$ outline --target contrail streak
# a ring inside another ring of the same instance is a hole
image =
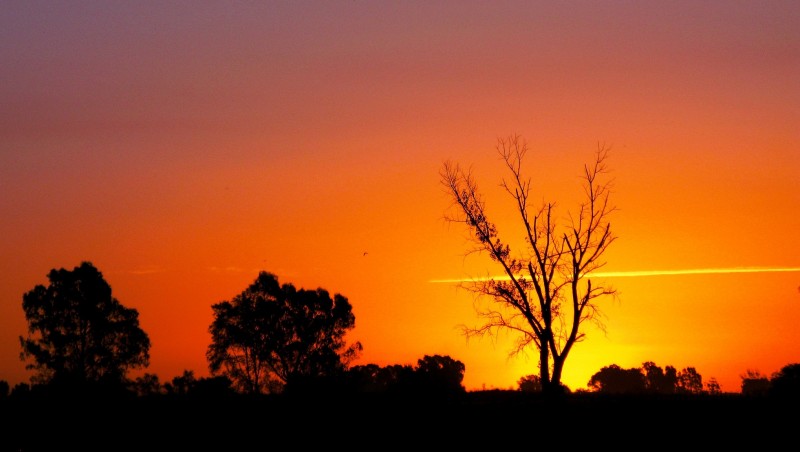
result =
[[[636,271],[600,272],[590,273],[585,276],[614,278],[621,277],[633,277],[675,275],[717,274],[744,273],[796,272],[800,272],[800,267],[734,267],[732,268],[716,268],[694,269],[664,270]],[[430,280],[431,283],[453,283],[483,281],[491,279],[500,280],[506,280],[511,279],[507,276],[494,276],[494,277],[451,279],[438,279]]]

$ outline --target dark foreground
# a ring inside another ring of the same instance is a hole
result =
[[[737,394],[710,396],[602,396],[595,394],[569,394],[556,399],[513,391],[484,391],[446,397],[372,395],[308,397],[264,396],[187,397],[169,396],[133,398],[103,397],[84,399],[73,397],[0,400],[2,451],[98,450],[107,451],[156,451],[379,450],[470,450],[487,447],[495,450],[510,447],[532,450],[551,448],[573,450],[577,448],[638,450],[656,448],[719,450],[724,447],[766,449],[776,447],[795,449],[800,441],[800,405],[797,401],[777,400],[764,397],[747,397]]]

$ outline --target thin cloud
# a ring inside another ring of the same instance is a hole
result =
[[[590,273],[586,276],[615,278],[620,277],[639,277],[673,275],[723,274],[738,273],[762,273],[785,272],[800,272],[800,267],[733,267],[731,268],[715,268],[693,269],[663,270],[631,271],[607,272],[600,272]],[[485,281],[490,279],[499,280],[510,280],[507,275],[490,277],[451,279],[436,279],[428,281],[431,283],[455,283],[481,281]]]
[[[138,275],[145,275],[149,274],[162,273],[167,271],[160,267],[148,267],[146,268],[136,269],[128,271],[129,274]]]
[[[237,273],[246,272],[250,270],[244,268],[232,266],[225,267],[221,267],[211,266],[213,267],[208,267],[208,270],[212,272],[222,272]]]

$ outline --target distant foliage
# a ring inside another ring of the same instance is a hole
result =
[[[535,374],[531,374],[520,378],[517,383],[518,385],[518,390],[524,392],[542,392],[541,380],[540,376]]]
[[[716,378],[713,377],[712,376],[706,384],[706,392],[711,395],[718,395],[722,393],[721,387],[718,382]]]
[[[741,387],[741,392],[743,395],[754,396],[764,396],[769,392],[770,382],[768,377],[756,370],[748,369],[744,374],[740,376],[742,380]]]
[[[445,355],[426,355],[418,360],[416,366],[395,364],[383,367],[375,364],[357,365],[350,368],[346,374],[346,382],[343,387],[350,391],[365,393],[447,395],[464,393],[465,389],[462,383],[466,367],[462,362]]]
[[[640,369],[634,368],[624,369],[615,364],[603,368],[592,376],[588,383],[588,387],[595,392],[615,394],[634,393],[644,393],[647,386],[646,380]]]
[[[462,383],[465,371],[465,366],[461,361],[455,360],[448,356],[436,355],[425,355],[423,358],[419,359],[415,370],[419,388],[428,392],[439,393],[457,393],[465,391]]]
[[[800,398],[800,363],[795,363],[784,366],[780,371],[773,374],[770,382],[769,395],[785,398]]]
[[[649,361],[642,364],[641,368],[634,368],[624,369],[614,364],[604,367],[590,378],[588,385],[593,392],[617,394],[698,394],[703,393],[703,381],[701,376],[694,367],[688,367],[679,372],[672,366],[661,367]]]
[[[678,373],[677,386],[677,392],[681,393],[698,394],[703,393],[703,381],[702,376],[698,373],[694,367],[683,368],[685,369]],[[718,393],[718,384],[716,389]],[[714,380],[715,384],[716,380]]]

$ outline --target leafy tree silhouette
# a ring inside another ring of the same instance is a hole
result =
[[[748,396],[761,396],[765,395],[769,392],[770,382],[768,377],[760,373],[758,370],[748,369],[744,374],[740,375],[742,381],[741,386],[741,394]]]
[[[412,365],[393,364],[382,367],[376,364],[364,364],[350,367],[346,374],[346,386],[350,391],[368,393],[407,393],[415,389],[415,369]]]
[[[677,386],[678,378],[676,369],[672,366],[666,366],[666,371],[653,362],[649,361],[643,364],[641,369],[645,377],[646,392],[661,394],[671,394],[675,392]]]
[[[647,388],[647,379],[640,369],[634,368],[624,369],[615,364],[603,368],[592,376],[588,383],[588,387],[595,392],[615,394],[641,394],[645,392]]]
[[[639,368],[623,369],[615,364],[603,368],[591,377],[588,385],[593,391],[603,393],[652,394],[699,394],[703,392],[702,376],[692,367],[685,368],[679,372],[672,365],[662,368],[651,361],[647,361]]]
[[[715,395],[720,395],[722,392],[721,387],[716,378],[715,377],[711,377],[706,384],[706,391],[708,394]]]
[[[37,285],[23,296],[23,309],[29,325],[29,334],[27,338],[20,337],[22,351],[19,358],[33,360],[26,367],[37,371],[31,381],[53,385],[91,385],[102,384],[115,386],[124,384],[127,370],[149,366],[150,337],[139,327],[138,312],[134,309],[124,307],[112,294],[111,288],[102,275],[90,262],[83,262],[72,270],[54,269],[48,273],[49,286]]]
[[[677,373],[677,385],[676,389],[678,393],[699,394],[703,393],[703,382],[702,375],[699,374],[694,367],[688,367]],[[715,379],[709,379],[708,392],[718,393],[719,391],[718,384]]]
[[[449,356],[437,355],[426,355],[419,360],[415,369],[416,378],[420,390],[430,393],[436,393],[444,395],[459,394],[466,391],[462,383],[465,371],[465,366],[461,361],[455,360]]]
[[[535,374],[530,374],[532,375],[527,375],[520,378],[517,383],[518,385],[518,390],[524,392],[541,392],[542,388],[540,376]]]
[[[510,180],[503,180],[501,185],[512,198],[522,226],[527,251],[512,255],[511,246],[500,238],[497,226],[489,220],[485,202],[471,173],[448,161],[440,172],[441,182],[453,202],[456,213],[445,218],[450,221],[464,224],[478,251],[487,253],[503,272],[503,277],[488,277],[461,284],[466,289],[495,301],[476,311],[486,322],[475,328],[462,328],[467,337],[482,336],[504,330],[517,334],[517,344],[511,354],[517,354],[532,346],[537,349],[539,371],[543,393],[562,393],[564,388],[561,382],[565,362],[574,345],[585,337],[583,324],[592,322],[604,329],[596,301],[600,296],[616,294],[614,289],[593,282],[588,275],[603,266],[602,256],[615,239],[608,218],[617,209],[610,203],[611,183],[600,180],[607,173],[606,162],[609,150],[603,146],[598,146],[594,161],[584,167],[583,179],[584,199],[563,225],[558,219],[554,203],[546,203],[536,210],[530,204],[531,181],[522,175],[522,162],[528,150],[527,144],[516,134],[506,139],[498,139],[497,150],[510,173]]]
[[[321,383],[324,379],[340,377],[351,361],[358,357],[362,347],[360,341],[347,346],[344,335],[355,326],[355,317],[348,299],[339,293],[331,297],[328,291],[321,288],[315,290],[297,289],[291,284],[280,284],[276,275],[262,271],[250,286],[230,301],[223,301],[212,306],[214,319],[209,328],[213,340],[206,353],[212,375],[226,375],[239,390],[248,393],[263,393],[293,390],[300,391]]]
[[[454,359],[446,355],[424,355],[415,366],[400,364],[394,364],[383,367],[376,364],[355,365],[349,368],[345,375],[345,386],[350,392],[411,395],[413,394],[429,396],[434,395],[446,396],[464,394],[466,390],[462,383],[466,368],[463,362]]]
[[[800,398],[800,363],[792,363],[784,366],[777,372],[773,374],[770,380],[769,388],[768,392],[771,396],[775,396],[783,398]]]
[[[158,375],[150,373],[144,373],[144,374],[134,379],[130,386],[132,391],[138,396],[152,396],[161,394],[162,388]]]

